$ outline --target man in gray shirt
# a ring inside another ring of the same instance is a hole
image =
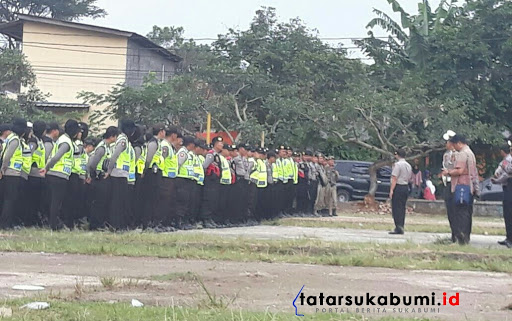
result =
[[[390,191],[390,197],[392,204],[392,213],[395,224],[395,229],[388,234],[404,234],[404,229],[407,199],[409,194],[408,183],[412,174],[412,166],[405,160],[406,152],[402,149],[395,152],[395,157],[398,161],[393,166]]]

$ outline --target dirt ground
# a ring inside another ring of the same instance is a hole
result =
[[[435,319],[450,320],[507,320],[512,314],[504,309],[512,300],[512,280],[508,274],[458,271],[413,271],[359,267],[336,267],[295,264],[269,263],[251,263],[144,258],[48,254],[42,253],[1,253],[0,258],[0,299],[10,299],[34,295],[34,293],[12,290],[12,286],[20,284],[40,285],[46,287],[41,295],[50,295],[58,299],[73,299],[110,302],[129,302],[133,297],[149,305],[175,304],[195,307],[205,302],[207,296],[199,283],[189,278],[166,281],[152,281],[155,276],[173,273],[195,273],[202,278],[207,289],[219,301],[228,302],[233,301],[231,307],[257,311],[267,310],[294,313],[292,302],[302,286],[306,295],[318,295],[320,291],[327,295],[365,295],[367,291],[374,295],[387,295],[391,292],[397,295],[430,295],[434,291],[439,302],[444,291],[449,294],[460,293],[460,307],[439,307],[439,313],[393,314],[391,309],[385,314],[377,314],[371,311],[367,316],[400,316],[405,317],[422,316]],[[113,289],[106,289],[100,282],[101,277],[116,277],[119,283]],[[315,313],[314,309],[298,307],[301,313]]]

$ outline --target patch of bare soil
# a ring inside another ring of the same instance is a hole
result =
[[[452,320],[505,320],[510,312],[504,309],[512,299],[510,292],[512,281],[509,274],[457,271],[412,271],[377,268],[320,266],[299,264],[231,262],[97,256],[41,254],[35,253],[1,253],[0,258],[0,297],[4,299],[34,295],[34,293],[16,291],[11,289],[16,284],[42,285],[46,290],[39,295],[49,295],[57,299],[114,302],[128,302],[135,297],[147,305],[181,305],[193,307],[208,305],[212,303],[207,297],[205,288],[216,302],[232,307],[258,311],[267,310],[294,313],[292,302],[302,286],[306,295],[318,295],[321,291],[326,295],[365,295],[368,291],[372,295],[387,295],[391,292],[397,295],[430,295],[434,291],[440,299],[444,291],[449,294],[460,293],[460,306],[450,307],[439,307],[439,312],[409,315],[403,314],[394,316],[438,318]],[[192,277],[182,277],[184,274],[197,276],[204,282],[204,287]],[[310,307],[303,312],[314,312]]]

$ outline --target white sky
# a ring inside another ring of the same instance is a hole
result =
[[[151,30],[153,25],[166,26],[184,26],[186,38],[215,38],[219,34],[225,33],[229,27],[246,29],[252,20],[256,10],[263,6],[275,7],[280,21],[286,21],[292,18],[299,17],[306,23],[308,27],[318,29],[322,38],[363,37],[367,34],[366,25],[374,16],[372,11],[374,7],[380,9],[398,19],[398,15],[393,15],[391,7],[386,0],[216,0],[189,0],[185,1],[165,0],[99,0],[98,5],[107,10],[109,16],[99,19],[84,19],[82,22],[130,31],[145,35]],[[400,2],[406,11],[412,14],[417,12],[417,3],[421,0],[401,0]],[[361,57],[360,53],[354,50],[348,50],[352,57]],[[350,41],[335,41],[344,43],[346,47],[355,47]],[[430,0],[433,9],[439,4],[439,0]],[[386,35],[382,33],[375,33],[379,36]]]

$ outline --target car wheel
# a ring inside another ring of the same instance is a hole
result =
[[[346,190],[341,189],[337,191],[338,201],[340,203],[349,202],[351,198],[350,195],[350,193]]]

